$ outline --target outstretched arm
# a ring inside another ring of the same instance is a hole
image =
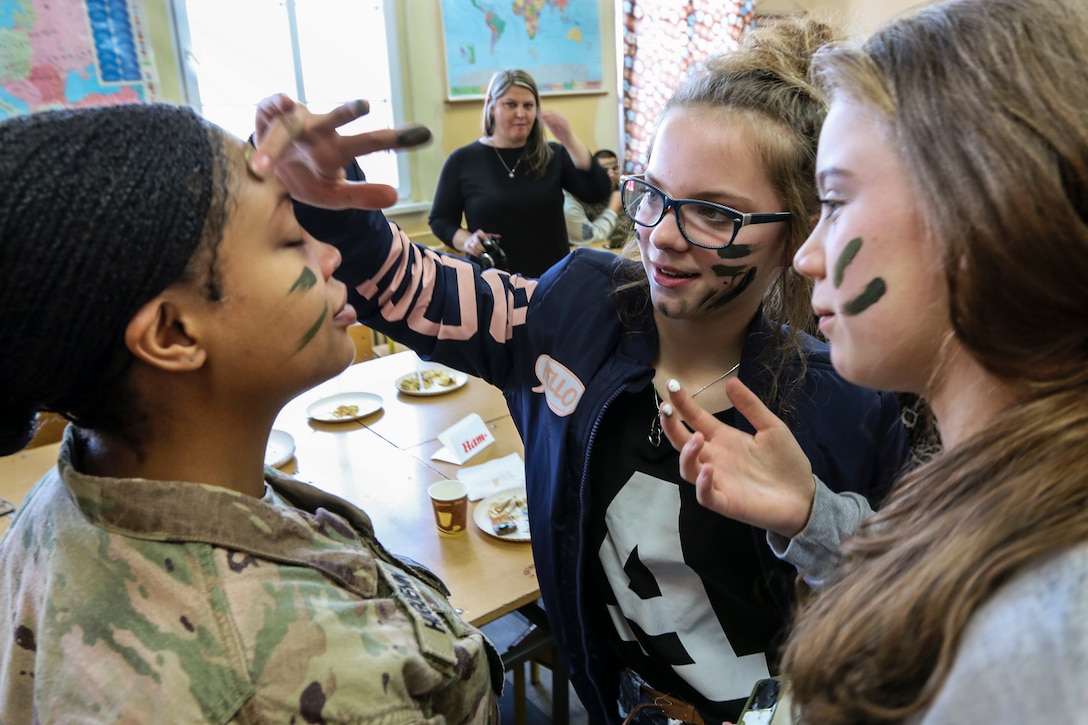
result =
[[[282,180],[294,199],[315,206],[330,209],[379,209],[391,206],[397,201],[396,189],[384,184],[347,181],[344,170],[356,157],[377,151],[418,147],[432,139],[427,127],[417,125],[396,129],[386,129],[354,135],[340,135],[337,129],[369,112],[369,103],[360,100],[342,105],[325,114],[314,114],[285,95],[280,94],[263,100],[258,106],[256,118],[256,150],[250,158],[250,169],[261,178],[272,171]]]
[[[809,461],[789,429],[738,379],[729,379],[726,390],[737,411],[750,421],[757,433],[752,435],[722,423],[700,406],[673,380],[668,381],[669,401],[661,406],[662,427],[671,444],[680,452],[680,473],[684,479],[695,484],[698,501],[704,506],[730,518],[791,538],[805,528],[811,514],[816,484]]]

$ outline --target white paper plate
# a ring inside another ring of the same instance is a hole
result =
[[[407,395],[420,396],[433,396],[448,393],[458,389],[466,384],[468,377],[465,373],[445,368],[434,368],[420,371],[424,376],[427,372],[434,371],[443,372],[452,379],[452,383],[444,386],[432,384],[421,390],[406,388],[409,384],[418,383],[417,373],[411,373],[400,376],[395,382],[396,389]],[[428,385],[428,381],[424,380],[424,386]]]
[[[280,466],[290,460],[294,454],[295,450],[295,444],[291,435],[285,431],[273,429],[270,433],[266,448],[264,460],[265,464],[274,467]]]
[[[369,415],[381,409],[383,401],[379,395],[368,393],[341,393],[317,400],[308,406],[307,413],[309,418],[325,422],[341,422],[352,421]]]
[[[474,522],[481,530],[490,535],[506,541],[523,542],[530,542],[530,533],[526,507],[522,507],[519,512],[515,515],[514,520],[517,525],[517,530],[511,533],[500,535],[495,532],[492,520],[488,513],[489,508],[492,504],[512,496],[518,496],[524,501],[526,497],[526,487],[519,487],[505,490],[487,497],[477,503],[473,513]]]

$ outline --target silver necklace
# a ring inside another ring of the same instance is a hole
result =
[[[492,146],[503,167],[508,173],[509,178],[513,179],[523,157],[524,148],[522,148],[522,154],[520,154],[513,168],[511,168],[505,163],[497,147],[493,145]]]
[[[658,411],[661,403],[661,399],[657,392],[656,387],[652,385],[655,401],[655,412],[652,419],[647,439],[652,446],[657,447],[661,444],[663,432]],[[693,399],[708,388],[724,379],[739,369],[740,362],[737,363],[720,376],[703,386],[689,397]]]

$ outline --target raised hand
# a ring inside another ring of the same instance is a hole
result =
[[[379,209],[391,206],[397,201],[396,189],[385,184],[347,181],[344,170],[356,157],[377,151],[418,147],[432,139],[428,128],[416,125],[395,129],[386,129],[353,135],[340,135],[336,129],[370,112],[368,103],[360,100],[342,105],[325,114],[314,114],[285,95],[279,94],[261,101],[256,116],[257,149],[250,158],[250,168],[258,177],[274,171],[295,199],[316,206],[332,209],[356,208]]]
[[[556,111],[546,110],[540,110],[540,117],[548,129],[559,142],[565,145],[574,137],[568,119],[562,114]]]
[[[726,384],[727,394],[738,412],[750,421],[757,433],[752,435],[722,423],[700,406],[674,381],[669,381],[668,392],[669,401],[661,406],[662,428],[670,442],[680,453],[680,473],[684,479],[695,484],[698,502],[725,516],[792,538],[806,525],[811,511],[815,485],[810,463],[789,429],[738,379],[729,379]],[[688,431],[682,420],[693,430]]]
[[[576,167],[582,170],[588,169],[592,161],[592,156],[587,146],[575,136],[568,120],[564,115],[558,112],[549,110],[540,110],[540,119],[556,139],[560,143],[567,149]]]

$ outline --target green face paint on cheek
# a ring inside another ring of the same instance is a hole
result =
[[[290,289],[289,294],[297,292],[305,292],[313,288],[317,282],[317,278],[313,271],[309,268],[305,267],[298,278]]]
[[[752,283],[756,275],[756,268],[748,268],[747,273],[739,280],[734,279],[734,283],[723,291],[715,293],[707,297],[699,306],[702,310],[713,311],[723,307],[742,294]]]
[[[834,286],[837,290],[842,284],[846,267],[853,261],[862,245],[862,239],[858,237],[851,240],[846,246],[836,264],[833,281]]]
[[[712,272],[719,277],[735,278],[746,273],[750,268],[746,266],[714,265],[711,268]]]
[[[886,284],[883,279],[878,277],[871,280],[863,292],[845,305],[843,312],[850,317],[861,313],[870,307],[883,297],[887,289]]]
[[[750,245],[745,245],[734,244],[716,251],[720,259],[736,259],[746,257],[750,255],[752,250]]]
[[[311,342],[323,325],[328,314],[328,306],[326,305],[321,314],[311,327],[301,339],[299,344],[295,351],[296,353],[300,351]]]

